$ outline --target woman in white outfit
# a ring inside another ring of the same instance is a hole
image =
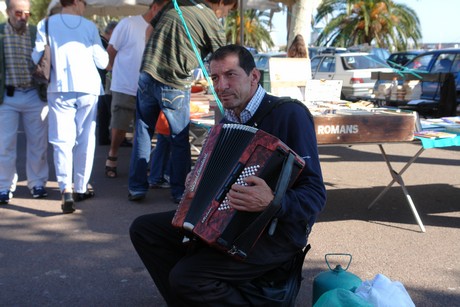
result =
[[[62,196],[62,209],[65,214],[75,212],[74,201],[81,201],[94,196],[94,191],[87,189],[93,165],[95,146],[95,133],[98,96],[103,94],[101,82],[97,68],[106,69],[109,60],[108,55],[102,45],[98,30],[95,24],[82,16],[86,5],[85,0],[60,0],[62,12],[48,17],[48,29],[51,51],[51,79],[48,88],[49,120],[49,142],[54,146],[54,161],[57,179]],[[43,52],[46,43],[45,20],[41,20],[37,26],[38,30],[35,47],[32,57],[37,63]]]

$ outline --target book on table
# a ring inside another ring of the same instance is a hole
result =
[[[420,137],[432,139],[451,138],[453,138],[457,136],[457,134],[443,131],[431,130],[424,130],[413,133],[415,136]]]

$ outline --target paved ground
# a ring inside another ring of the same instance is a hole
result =
[[[351,253],[353,258],[349,271],[364,279],[372,279],[378,272],[403,283],[417,306],[460,306],[460,243],[460,148],[438,149],[427,150],[405,174],[404,178],[427,231],[421,233],[399,187],[394,187],[369,211],[368,205],[392,179],[376,145],[347,147],[321,147],[320,151],[325,181],[328,189],[327,207],[314,227],[310,242],[313,246],[304,264],[304,278],[297,306],[310,306],[313,277],[327,269],[324,259],[326,253]],[[0,306],[165,306],[131,245],[128,235],[128,227],[133,219],[142,214],[172,209],[176,206],[170,201],[168,190],[151,190],[143,203],[127,202],[127,171],[130,148],[121,148],[118,179],[106,179],[103,172],[108,147],[98,147],[92,180],[96,193],[96,198],[80,204],[76,213],[69,215],[61,214],[58,188],[53,174],[49,183],[49,198],[40,200],[32,199],[25,185],[23,142],[21,137],[19,164],[20,181],[15,197],[9,205],[0,207]],[[396,144],[384,146],[398,171],[419,147],[414,144]],[[332,262],[346,264],[347,257],[339,257]]]

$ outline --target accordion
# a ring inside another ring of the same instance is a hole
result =
[[[197,160],[194,168],[188,178],[183,196],[172,221],[172,225],[182,229],[212,246],[228,253],[236,258],[242,259],[246,258],[248,253],[278,210],[286,189],[293,184],[306,163],[286,145],[276,137],[254,127],[238,124],[219,124],[212,128]],[[244,178],[252,175],[262,178],[275,193],[275,200],[262,212],[248,212],[235,210],[229,205],[226,195],[234,183],[245,185]]]

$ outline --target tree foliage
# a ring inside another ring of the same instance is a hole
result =
[[[243,27],[244,37],[244,42],[241,44],[240,32],[241,20],[239,11],[233,11],[225,18],[225,25],[227,42],[232,43],[253,47],[260,50],[266,47],[270,48],[274,46],[269,30],[271,25],[269,13],[267,12],[250,9],[244,12],[244,23]]]
[[[419,19],[414,10],[403,4],[398,4],[391,0],[323,0],[317,10],[317,14],[315,17],[315,26],[325,22],[325,27],[316,40],[316,44],[322,46],[329,46],[346,47],[363,44],[374,45],[377,47],[388,48],[392,47],[397,50],[406,50],[409,44],[412,43],[416,46],[421,38],[420,23]]]
[[[31,0],[31,11],[32,15],[29,19],[29,23],[35,25],[42,19],[46,16],[47,12],[47,8],[50,2],[50,0]]]

